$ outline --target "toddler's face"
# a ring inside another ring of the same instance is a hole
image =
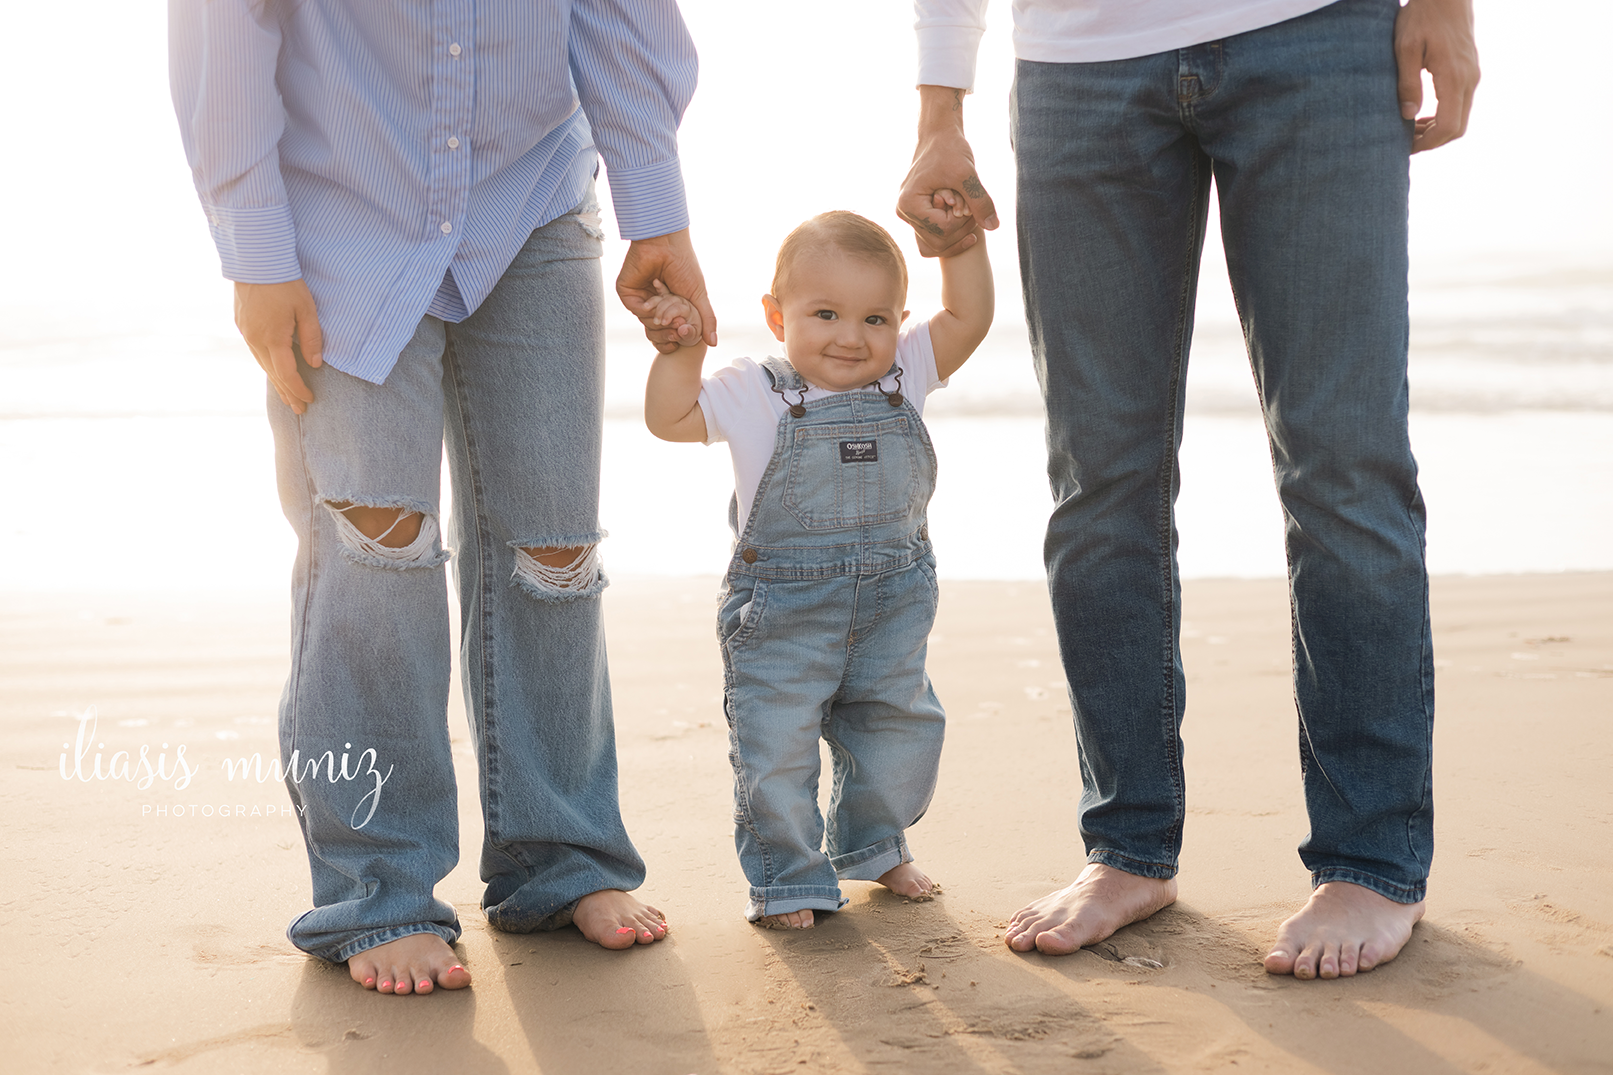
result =
[[[888,372],[894,360],[900,325],[908,314],[902,307],[906,297],[899,281],[886,266],[829,248],[807,254],[789,268],[787,293],[781,301],[770,294],[762,297],[769,327],[785,345],[786,356],[797,371],[812,385],[838,392],[867,386]]]

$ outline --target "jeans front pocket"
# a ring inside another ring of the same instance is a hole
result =
[[[731,651],[744,645],[755,633],[761,620],[766,604],[767,584],[759,579],[745,577],[731,580],[719,606],[718,627],[719,638],[725,648]]]

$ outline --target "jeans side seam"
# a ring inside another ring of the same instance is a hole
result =
[[[315,530],[318,520],[318,495],[309,469],[303,419],[301,415],[293,415],[297,431],[297,447],[304,488],[307,495],[307,555],[306,574],[298,620],[299,628],[292,660],[291,683],[288,692],[290,703],[291,745],[294,751],[300,742],[300,703],[302,674],[308,634],[307,626],[312,600],[311,596],[315,577]],[[306,825],[303,825],[305,839],[312,845]]]
[[[1425,565],[1423,575],[1422,624],[1419,652],[1419,701],[1425,727],[1424,747],[1425,751],[1421,793],[1418,808],[1406,818],[1406,834],[1408,853],[1422,866],[1425,877],[1431,868],[1431,853],[1429,862],[1423,862],[1417,851],[1415,834],[1412,827],[1415,819],[1431,809],[1430,797],[1431,793],[1433,741],[1433,700],[1428,696],[1432,669],[1428,666],[1432,655],[1430,598]]]
[[[453,339],[453,325],[444,324],[444,363],[453,369],[454,399],[464,444],[466,493],[472,504],[471,517],[474,521],[474,539],[477,550],[477,578],[473,581],[478,594],[478,622],[474,624],[478,645],[478,667],[475,671],[481,681],[481,712],[476,714],[474,695],[466,699],[480,739],[479,780],[484,791],[485,833],[487,843],[498,846],[498,811],[497,778],[499,762],[495,745],[497,737],[493,730],[495,705],[490,664],[491,640],[488,636],[488,605],[492,595],[488,562],[492,541],[486,530],[481,479],[477,461],[476,440],[469,420],[463,368],[459,361]],[[501,847],[501,851],[520,862],[511,849]],[[461,557],[456,564],[456,571],[464,570],[464,561]]]
[[[1164,649],[1161,655],[1164,679],[1160,717],[1162,735],[1169,745],[1168,760],[1176,811],[1170,831],[1173,850],[1180,845],[1185,809],[1185,789],[1180,757],[1180,730],[1177,718],[1179,703],[1176,688],[1176,601],[1175,568],[1171,537],[1173,526],[1172,487],[1177,479],[1179,449],[1177,432],[1181,419],[1184,355],[1189,343],[1189,323],[1196,279],[1195,264],[1190,260],[1183,268],[1170,379],[1170,405],[1167,434],[1167,453],[1160,477],[1158,531],[1160,538],[1163,611],[1173,628],[1162,632]],[[1189,250],[1201,251],[1202,240],[1195,235],[1199,229],[1196,214],[1190,218]],[[1196,195],[1200,184],[1200,160],[1196,155],[1192,161],[1192,184]]]
[[[764,883],[771,884],[774,877],[771,848],[756,826],[744,775],[748,769],[744,760],[739,729],[740,717],[736,701],[738,690],[731,651],[727,645],[722,644],[725,669],[725,690],[724,707],[730,723],[731,739],[731,763],[734,770],[734,780],[737,815],[735,821],[752,836],[760,853]]]

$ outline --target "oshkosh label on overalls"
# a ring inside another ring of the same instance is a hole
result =
[[[877,440],[862,440],[858,441],[840,441],[839,446],[841,463],[866,463],[878,461],[878,445]]]

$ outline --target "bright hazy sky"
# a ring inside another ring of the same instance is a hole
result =
[[[0,292],[7,334],[28,335],[40,321],[150,322],[175,317],[226,319],[228,299],[181,154],[166,82],[165,5],[155,0],[88,0],[82,4],[14,4],[7,17],[15,47],[0,74],[12,118],[0,188],[11,211]],[[827,207],[855,208],[899,230],[890,206],[911,154],[916,103],[910,5],[899,0],[815,0],[811,4],[756,3],[751,0],[684,0],[683,8],[701,54],[701,84],[682,130],[682,153],[697,242],[722,320],[730,326],[751,325],[777,242],[794,223]],[[1605,196],[1613,157],[1594,108],[1603,95],[1602,56],[1613,33],[1613,6],[1598,0],[1478,1],[1477,10],[1484,78],[1467,138],[1415,161],[1413,251],[1420,266],[1516,249],[1606,258],[1613,249],[1613,200]],[[1011,65],[1007,0],[996,0],[982,51],[980,80],[965,112],[981,175],[1006,213],[993,247],[1005,315],[1013,315],[1012,168],[1005,121]],[[915,275],[914,308],[933,302],[935,273],[920,267]],[[606,253],[611,274],[621,251]]]

